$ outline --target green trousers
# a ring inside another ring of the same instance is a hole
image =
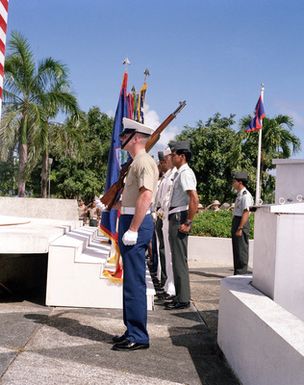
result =
[[[174,283],[176,292],[176,296],[175,301],[177,302],[186,303],[190,301],[190,285],[189,280],[188,257],[188,234],[180,233],[178,230],[179,226],[186,221],[187,215],[187,211],[183,211],[169,215],[169,240],[171,249],[172,257],[172,263],[174,279]]]
[[[234,275],[242,274],[246,274],[248,267],[249,245],[249,232],[250,228],[249,225],[249,221],[247,221],[243,228],[242,232],[242,236],[239,237],[235,235],[241,221],[241,217],[234,216],[232,222],[231,231],[233,251],[234,269]]]

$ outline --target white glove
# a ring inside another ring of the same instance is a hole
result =
[[[127,230],[129,231],[125,232],[122,238],[122,242],[127,246],[135,245],[137,243],[138,233],[139,232],[133,232],[135,231]]]

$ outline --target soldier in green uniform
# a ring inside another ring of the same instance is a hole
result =
[[[199,202],[196,190],[196,178],[193,170],[189,167],[188,162],[191,158],[190,144],[186,141],[175,142],[172,148],[172,162],[177,170],[173,178],[173,185],[169,211],[169,239],[172,256],[172,262],[175,288],[176,294],[172,302],[166,304],[166,310],[177,309],[183,309],[190,306],[190,290],[188,264],[188,238],[194,216],[198,209]]]
[[[246,187],[248,179],[248,174],[245,172],[235,172],[233,175],[233,188],[237,191],[237,196],[233,213],[233,217],[231,229],[232,242],[233,250],[234,272],[235,275],[247,273],[248,266],[249,246],[249,232],[250,228],[249,223],[250,207],[253,206],[253,200],[252,196]]]

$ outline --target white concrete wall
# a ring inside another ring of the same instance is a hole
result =
[[[286,203],[289,198],[294,204],[297,200],[296,199],[297,195],[301,194],[304,199],[304,160],[298,159],[294,160],[290,159],[276,159],[272,161],[276,166],[276,178],[275,199],[275,203],[279,205],[279,198],[285,198]]]
[[[76,200],[68,199],[50,199],[38,198],[0,197],[0,211],[1,215],[36,218],[46,218],[66,220],[78,220],[78,206]]]
[[[233,267],[233,262],[232,243],[231,238],[200,237],[196,236],[190,236],[188,242],[188,254],[189,262],[195,262],[199,263],[201,267],[215,266],[213,267],[229,266]],[[249,266],[252,267],[253,263],[253,259],[254,241],[250,239],[249,244]]]
[[[255,227],[254,231],[255,243],[253,263],[253,285],[263,293],[273,299],[274,295],[275,277],[275,259],[277,248],[277,216],[270,213],[268,207],[260,207],[255,213]]]
[[[237,276],[223,279],[221,285],[218,332],[218,343],[227,360],[243,385],[304,385],[304,323],[299,319],[272,301],[250,285],[251,278]]]
[[[278,206],[273,205],[259,208],[255,215],[255,243],[253,273],[253,286],[271,298],[277,303],[304,321],[304,309],[303,305],[304,291],[304,281],[303,277],[304,265],[303,235],[304,231],[304,203],[299,203],[295,204]]]

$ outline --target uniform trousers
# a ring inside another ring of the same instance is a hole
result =
[[[241,274],[246,274],[248,266],[249,244],[249,233],[250,227],[248,220],[243,227],[242,236],[236,236],[235,234],[238,228],[241,221],[241,216],[234,216],[232,222],[231,231],[233,251],[234,271],[234,275]]]
[[[136,244],[132,246],[125,246],[122,241],[122,236],[129,228],[133,215],[121,215],[119,221],[119,246],[122,257],[124,273],[123,284],[123,320],[126,327],[125,337],[130,341],[142,344],[149,344],[149,336],[147,330],[147,310],[146,287],[146,260],[145,255],[148,245],[152,238],[154,228],[153,224],[152,215],[146,215],[138,231],[138,239]]]
[[[160,276],[160,280],[161,286],[164,286],[166,282],[167,278],[166,267],[166,263],[165,250],[163,232],[163,221],[162,219],[158,217],[156,221],[156,231],[158,242],[158,248],[159,256],[161,271]]]
[[[169,215],[169,240],[171,249],[172,257],[172,264],[173,268],[174,282],[176,293],[175,302],[188,303],[190,300],[190,284],[189,280],[188,257],[188,234],[179,232],[178,229],[180,225],[186,221],[188,215],[187,211],[183,211]]]
[[[176,293],[174,283],[174,279],[172,263],[172,257],[170,245],[169,240],[169,224],[168,215],[165,215],[163,221],[163,234],[164,244],[166,263],[166,270],[167,278],[166,283],[164,287],[165,292],[171,296],[175,296]]]

